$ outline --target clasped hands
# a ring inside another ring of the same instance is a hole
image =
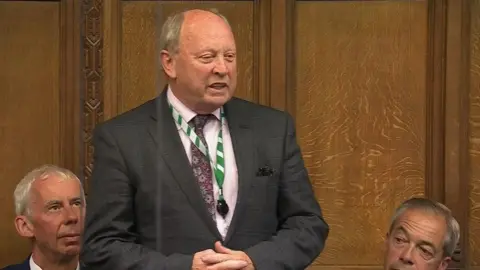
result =
[[[229,249],[223,246],[218,240],[215,244],[215,250],[210,249],[195,253],[193,260],[192,266],[192,270],[235,270],[239,269],[244,270],[255,270],[252,262],[246,253]]]

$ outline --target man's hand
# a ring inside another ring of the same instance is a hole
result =
[[[209,253],[202,257],[202,261],[209,266],[205,269],[212,270],[234,270],[238,269],[247,270],[253,270],[255,269],[252,262],[246,253],[241,251],[237,251],[231,250],[225,247],[218,241],[215,244],[215,249],[216,253]],[[245,264],[239,264],[239,262],[243,262]],[[232,262],[236,262],[235,264]]]
[[[225,270],[229,269],[234,270],[239,269],[243,269],[249,264],[243,260],[232,259],[227,261],[223,261],[220,263],[211,264],[205,261],[204,258],[208,258],[209,256],[213,256],[217,254],[214,250],[208,249],[194,254],[192,265],[192,270]]]

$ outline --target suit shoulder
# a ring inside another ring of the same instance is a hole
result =
[[[7,267],[0,269],[3,270],[26,270],[30,269],[30,267],[24,263],[19,263],[21,264],[17,264],[6,266]]]
[[[232,98],[232,105],[239,111],[245,112],[246,114],[250,114],[256,117],[267,118],[270,120],[277,119],[285,119],[291,116],[289,113],[278,109],[254,103],[243,99],[237,98]]]
[[[155,103],[157,99],[152,99],[136,107],[118,115],[101,123],[97,124],[96,129],[108,129],[129,128],[143,124],[149,119],[152,112],[155,112]]]

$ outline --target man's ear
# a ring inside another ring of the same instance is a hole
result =
[[[26,216],[17,216],[15,219],[15,227],[19,235],[23,237],[29,238],[33,238],[34,236],[33,226],[29,220]]]
[[[447,257],[443,259],[442,260],[442,261],[439,266],[438,270],[446,270],[451,260],[451,257]]]
[[[176,77],[175,60],[173,56],[170,52],[166,50],[162,50],[160,53],[160,59],[163,69],[167,76],[173,79],[177,78]]]

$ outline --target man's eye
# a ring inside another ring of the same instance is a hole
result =
[[[230,62],[231,62],[235,59],[235,55],[233,54],[227,54],[225,57],[226,60]]]
[[[60,206],[56,205],[51,206],[49,207],[49,211],[56,211],[60,209]]]
[[[398,243],[404,243],[407,241],[403,238],[399,237],[395,237],[395,242]]]
[[[201,56],[200,58],[205,61],[209,61],[213,59],[213,56],[211,55],[203,55],[205,56]]]
[[[427,258],[429,258],[433,257],[433,252],[430,250],[426,248],[422,247],[420,247],[420,252],[421,250],[422,256],[423,256]]]

